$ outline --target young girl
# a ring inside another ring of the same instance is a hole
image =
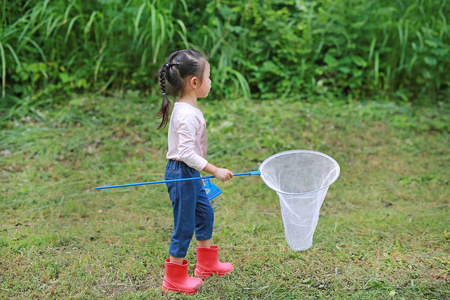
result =
[[[226,181],[232,178],[233,174],[230,170],[216,167],[205,159],[207,151],[206,123],[202,113],[197,105],[197,99],[206,97],[211,89],[210,66],[206,58],[197,51],[190,49],[173,52],[168,58],[166,62],[160,69],[160,86],[163,97],[161,108],[157,114],[162,120],[158,128],[164,128],[169,122],[167,164],[165,175],[165,180],[195,177],[200,177],[199,171],[205,171],[222,181]],[[233,266],[229,263],[221,263],[218,259],[218,246],[211,245],[214,217],[214,213],[202,184],[201,180],[166,183],[172,204],[174,219],[174,232],[172,236],[169,252],[170,257],[165,261],[165,275],[162,286],[164,291],[177,291],[189,294],[195,293],[202,283],[202,278],[206,278],[213,274],[223,275],[232,272]],[[184,259],[195,230],[197,241],[197,263],[195,271],[197,278],[189,277],[187,273],[189,263]],[[175,98],[180,97],[174,106],[169,124],[170,102],[165,94],[169,92]],[[167,92],[166,86],[167,82],[169,88]]]

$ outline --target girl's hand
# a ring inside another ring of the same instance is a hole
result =
[[[207,163],[207,164],[203,170],[203,171],[207,172],[211,174],[216,178],[224,182],[232,178],[233,178],[234,174],[229,170],[224,168],[219,168],[215,166],[210,163]]]
[[[234,175],[230,170],[223,168],[216,168],[215,172],[211,174],[215,177],[223,182],[224,182],[231,179]]]

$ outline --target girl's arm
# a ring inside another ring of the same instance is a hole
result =
[[[211,174],[216,178],[224,182],[232,178],[233,178],[234,174],[229,170],[224,168],[219,168],[208,162],[203,171],[207,172]]]

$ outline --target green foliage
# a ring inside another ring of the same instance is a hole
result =
[[[130,0],[125,3],[121,1],[74,1],[28,1],[26,5],[20,5],[19,1],[8,1],[8,6],[4,5],[1,22],[2,28],[0,37],[3,69],[7,65],[7,71],[2,72],[4,98],[8,95],[9,106],[19,101],[16,97],[29,97],[36,101],[48,97],[88,90],[101,91],[118,89],[131,90],[138,89],[148,90],[158,64],[163,61],[168,52],[175,46],[174,39],[182,40],[177,45],[188,47],[185,27],[182,21],[172,16],[177,9],[181,13],[185,11],[185,2],[181,0],[178,5],[161,1],[138,1]]]
[[[228,1],[209,3],[205,15],[213,15],[214,24],[225,24],[226,31],[216,34],[233,42],[234,52],[225,47],[228,59],[240,73],[245,74],[253,96],[258,98],[295,97],[302,94],[333,94],[354,99],[373,96],[398,98],[407,101],[429,97],[432,101],[446,99],[450,80],[447,71],[450,63],[449,29],[446,18],[450,12],[445,1],[368,1],[358,0],[336,1]],[[213,42],[203,47],[214,47]]]
[[[386,3],[385,1],[343,1],[325,8],[329,13],[330,33],[335,39],[324,38],[324,49],[328,58],[326,72],[329,82],[350,90],[358,90],[358,86],[365,86],[359,92],[366,90],[373,91],[379,89],[385,94],[395,94],[405,100],[420,98],[425,95],[437,100],[440,92],[447,88],[449,79],[445,70],[449,62],[448,55],[450,48],[447,42],[449,35],[448,27],[445,16],[449,13],[444,1],[398,1]]]
[[[350,0],[304,1],[282,0],[245,1],[229,0],[120,1],[112,0],[31,1],[7,0],[0,5],[1,114],[3,119],[26,114],[32,108],[42,107],[57,102],[64,103],[67,95],[88,91],[103,93],[120,90],[139,90],[146,94],[158,90],[155,73],[170,52],[179,48],[196,47],[209,53],[214,82],[219,87],[213,90],[211,98],[237,97],[266,99],[281,98],[304,98],[313,95],[330,95],[355,100],[372,97],[383,99],[437,103],[449,97],[450,37],[448,18],[450,12],[447,0],[422,1],[418,0],[378,1]]]

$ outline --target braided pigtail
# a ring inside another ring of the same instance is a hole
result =
[[[203,75],[207,61],[204,55],[197,51],[192,49],[182,50],[173,52],[168,58],[167,62],[163,65],[161,67],[159,71],[159,80],[161,91],[163,97],[161,107],[157,113],[157,117],[161,118],[161,122],[157,129],[163,128],[169,123],[170,106],[170,102],[166,94],[169,92],[175,98],[183,93],[186,83],[186,78],[191,75],[196,76],[201,79]],[[166,83],[168,86],[166,89]]]
[[[167,124],[169,119],[170,107],[170,102],[166,94],[166,75],[169,69],[169,64],[164,64],[160,69],[160,76],[159,80],[161,91],[163,96],[160,110],[157,112],[156,116],[160,118],[161,118],[161,122],[157,129],[165,128]]]

